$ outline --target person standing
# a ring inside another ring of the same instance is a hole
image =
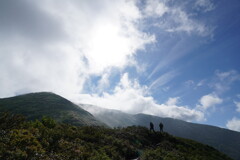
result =
[[[160,132],[163,132],[163,123],[161,121],[159,125],[160,129]]]
[[[154,125],[151,121],[150,124],[150,131],[151,131],[155,132],[154,127]]]

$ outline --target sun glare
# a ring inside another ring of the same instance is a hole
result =
[[[103,25],[99,26],[94,30],[93,35],[90,41],[89,46],[87,57],[90,63],[91,67],[92,65],[95,70],[96,68],[100,71],[108,67],[109,66],[115,66],[120,67],[125,65],[127,56],[131,54],[129,50],[129,45],[131,45],[128,39],[128,38],[121,34],[121,30],[122,29],[117,26],[110,24],[105,24],[107,25]]]

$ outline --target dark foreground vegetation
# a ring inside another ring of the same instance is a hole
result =
[[[30,121],[25,121],[23,116],[5,113],[1,113],[0,118],[0,159],[8,160],[9,159],[24,159],[65,160],[71,159],[80,160],[108,160],[135,159],[139,157],[142,160],[231,160],[227,156],[221,153],[209,146],[198,143],[194,141],[175,137],[172,136],[167,133],[156,133],[150,132],[147,128],[134,126],[125,128],[119,128],[113,129],[101,127],[92,127],[88,126],[82,127],[78,127],[66,124],[60,124],[49,118],[44,117],[40,120]]]

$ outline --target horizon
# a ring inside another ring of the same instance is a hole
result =
[[[240,2],[236,0],[229,2],[222,0],[198,0],[194,1],[182,0],[177,2],[169,0],[132,0],[77,1],[73,0],[67,1],[48,0],[32,1],[2,0],[0,4],[0,75],[0,98],[10,97],[22,94],[45,91],[58,94],[76,103],[90,104],[110,109],[114,109],[133,114],[141,113],[178,119],[190,122],[210,125],[233,130],[240,132],[240,40],[240,18],[239,14]]]
[[[190,123],[203,125],[225,129],[236,132],[240,133],[239,131],[234,131],[236,130],[229,129],[225,127],[217,126],[209,124],[207,124],[196,122],[187,121],[179,119],[177,119],[169,117],[160,117],[156,115],[152,114],[138,113],[128,113],[118,109],[112,109],[108,108],[95,105],[82,103],[75,103],[71,101],[69,101],[76,105],[88,112],[92,114],[93,114],[94,118],[95,117],[93,113],[96,111],[91,110],[93,109],[87,110],[87,109],[82,107],[81,105],[93,106],[100,109],[102,112],[102,109],[110,111],[115,111],[124,113],[132,115],[135,115],[142,114],[150,116],[157,117],[165,119],[172,119],[186,122]],[[24,96],[30,94],[47,93],[54,94],[58,96],[60,96],[65,99],[67,98],[63,97],[62,96],[55,93],[53,92],[43,91],[41,92],[33,92],[25,93],[14,96],[8,97],[4,97],[7,98],[13,98],[17,96]],[[99,111],[100,110],[96,110],[97,114]],[[0,99],[4,99],[5,98],[0,98]]]

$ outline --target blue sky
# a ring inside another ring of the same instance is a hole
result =
[[[194,1],[186,0],[177,1],[169,0],[109,0],[79,1],[75,0],[65,1],[54,0],[30,1],[2,0],[0,4],[0,75],[0,97],[7,97],[31,92],[50,91],[61,95],[77,103],[84,103],[97,105],[102,107],[121,110],[130,113],[143,113],[166,117],[170,117],[188,121],[213,125],[240,131],[240,67],[239,63],[240,57],[240,2],[236,0],[227,1],[223,0],[198,0]]]

